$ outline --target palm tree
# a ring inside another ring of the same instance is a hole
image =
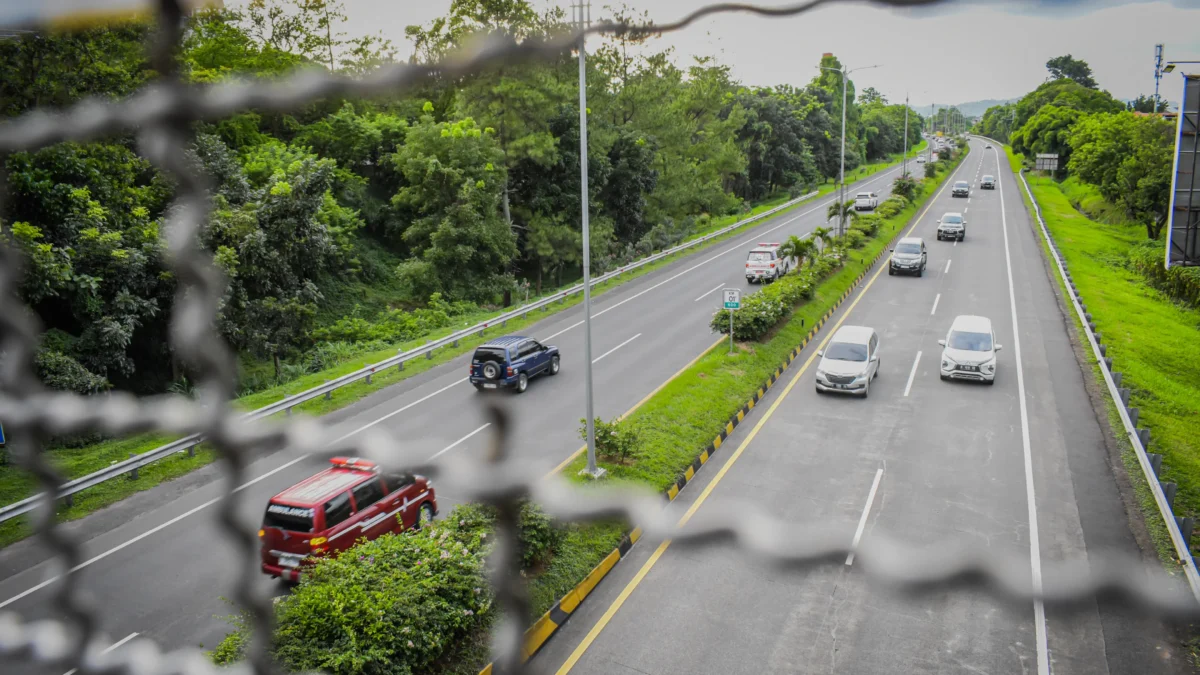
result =
[[[843,229],[841,226],[847,220],[857,217],[857,212],[854,208],[855,200],[847,200],[843,205],[836,202],[830,204],[827,214],[827,221],[831,221],[836,218],[839,220],[839,230]]]
[[[797,269],[799,267],[802,260],[806,259],[811,267],[815,262],[816,244],[810,239],[802,239],[792,234],[781,246],[779,250],[780,255],[796,260]]]
[[[827,227],[818,227],[813,230],[811,235],[814,242],[819,241],[821,245],[820,247],[822,251],[831,241],[832,230]]]

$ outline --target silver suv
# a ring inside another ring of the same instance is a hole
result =
[[[942,380],[959,379],[982,381],[990,385],[994,384],[996,372],[996,354],[1002,347],[995,342],[991,321],[987,317],[968,315],[959,315],[954,320],[946,338],[937,342],[944,347],[940,365],[940,376]]]
[[[961,241],[965,240],[966,226],[966,222],[961,213],[955,212],[947,212],[938,220],[937,237],[938,241],[945,240],[956,240]]]
[[[926,247],[922,239],[918,237],[906,237],[899,240],[893,249],[889,264],[889,275],[902,274],[914,274],[919,277],[923,275],[927,262],[927,252]]]
[[[846,325],[841,327],[832,337],[826,349],[818,352],[820,359],[815,376],[815,388],[818,393],[834,391],[861,394],[865,399],[868,395],[871,381],[879,374],[879,337],[872,328]]]

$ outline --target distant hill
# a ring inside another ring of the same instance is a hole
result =
[[[1001,100],[991,99],[955,104],[952,105],[958,108],[965,116],[970,117],[982,116],[988,108],[995,106],[1017,101],[1019,98]],[[929,104],[913,107],[923,114],[928,114]],[[937,108],[947,107],[951,107],[947,104],[938,103]]]

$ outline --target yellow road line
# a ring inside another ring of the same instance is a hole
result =
[[[666,386],[673,381],[685,371],[690,368],[711,350],[723,342],[727,341],[728,337],[721,337],[663,382],[654,389],[623,414],[616,419],[623,420],[632,414],[651,398],[658,393]],[[543,478],[548,478],[560,472],[586,450],[586,443],[570,455]]]
[[[881,266],[823,339],[818,350],[813,351],[779,396],[772,404],[743,441],[693,503],[678,523],[677,527],[683,527],[697,511],[785,399],[816,357],[816,351],[823,348],[830,338],[848,317],[882,273],[885,267]],[[558,670],[556,675],[566,675],[572,669],[661,557],[671,543],[669,539],[662,542],[656,550],[614,601],[577,647]],[[959,168],[947,178],[945,183],[905,236],[911,234],[919,225],[963,165],[961,162]]]

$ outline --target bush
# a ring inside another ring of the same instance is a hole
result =
[[[618,418],[610,422],[605,422],[600,418],[596,418],[594,422],[595,434],[595,448],[597,457],[612,462],[623,463],[637,456],[641,445],[641,440],[638,430],[627,423],[622,423]],[[586,441],[587,435],[586,418],[581,418],[580,437]]]
[[[741,308],[733,312],[733,336],[739,340],[757,340],[767,333],[801,301],[810,299],[817,283],[840,265],[840,259],[834,254],[822,253],[810,267],[792,273],[741,300]],[[710,322],[710,328],[717,333],[729,333],[729,310],[722,309],[715,312]]]
[[[848,249],[854,249],[861,248],[865,243],[868,237],[861,231],[852,228],[844,234],[843,246]]]
[[[1193,307],[1200,308],[1200,269],[1192,267],[1173,267],[1169,269],[1164,268],[1163,241],[1150,240],[1129,249],[1129,266],[1148,279],[1150,283],[1175,299],[1189,304]]]
[[[879,212],[883,207],[876,210],[876,213],[859,215],[851,226],[851,230],[859,231],[870,237],[874,236],[878,231],[881,220],[881,216]]]
[[[936,178],[938,171],[937,162],[928,162],[925,164],[924,175],[927,178]]]
[[[566,535],[565,529],[555,523],[538,505],[531,502],[524,502],[521,508],[518,537],[521,546],[523,567],[527,569],[544,560],[559,547]],[[461,528],[490,532],[493,528],[496,514],[494,506],[480,504],[464,504],[456,507],[452,516]]]
[[[907,174],[896,179],[893,184],[892,192],[894,196],[898,196],[907,199],[911,199],[917,190],[918,184],[916,180]]]
[[[72,357],[55,350],[39,349],[35,356],[35,366],[38,377],[49,388],[85,395],[97,393],[109,389],[111,385],[105,377],[92,373]]]

